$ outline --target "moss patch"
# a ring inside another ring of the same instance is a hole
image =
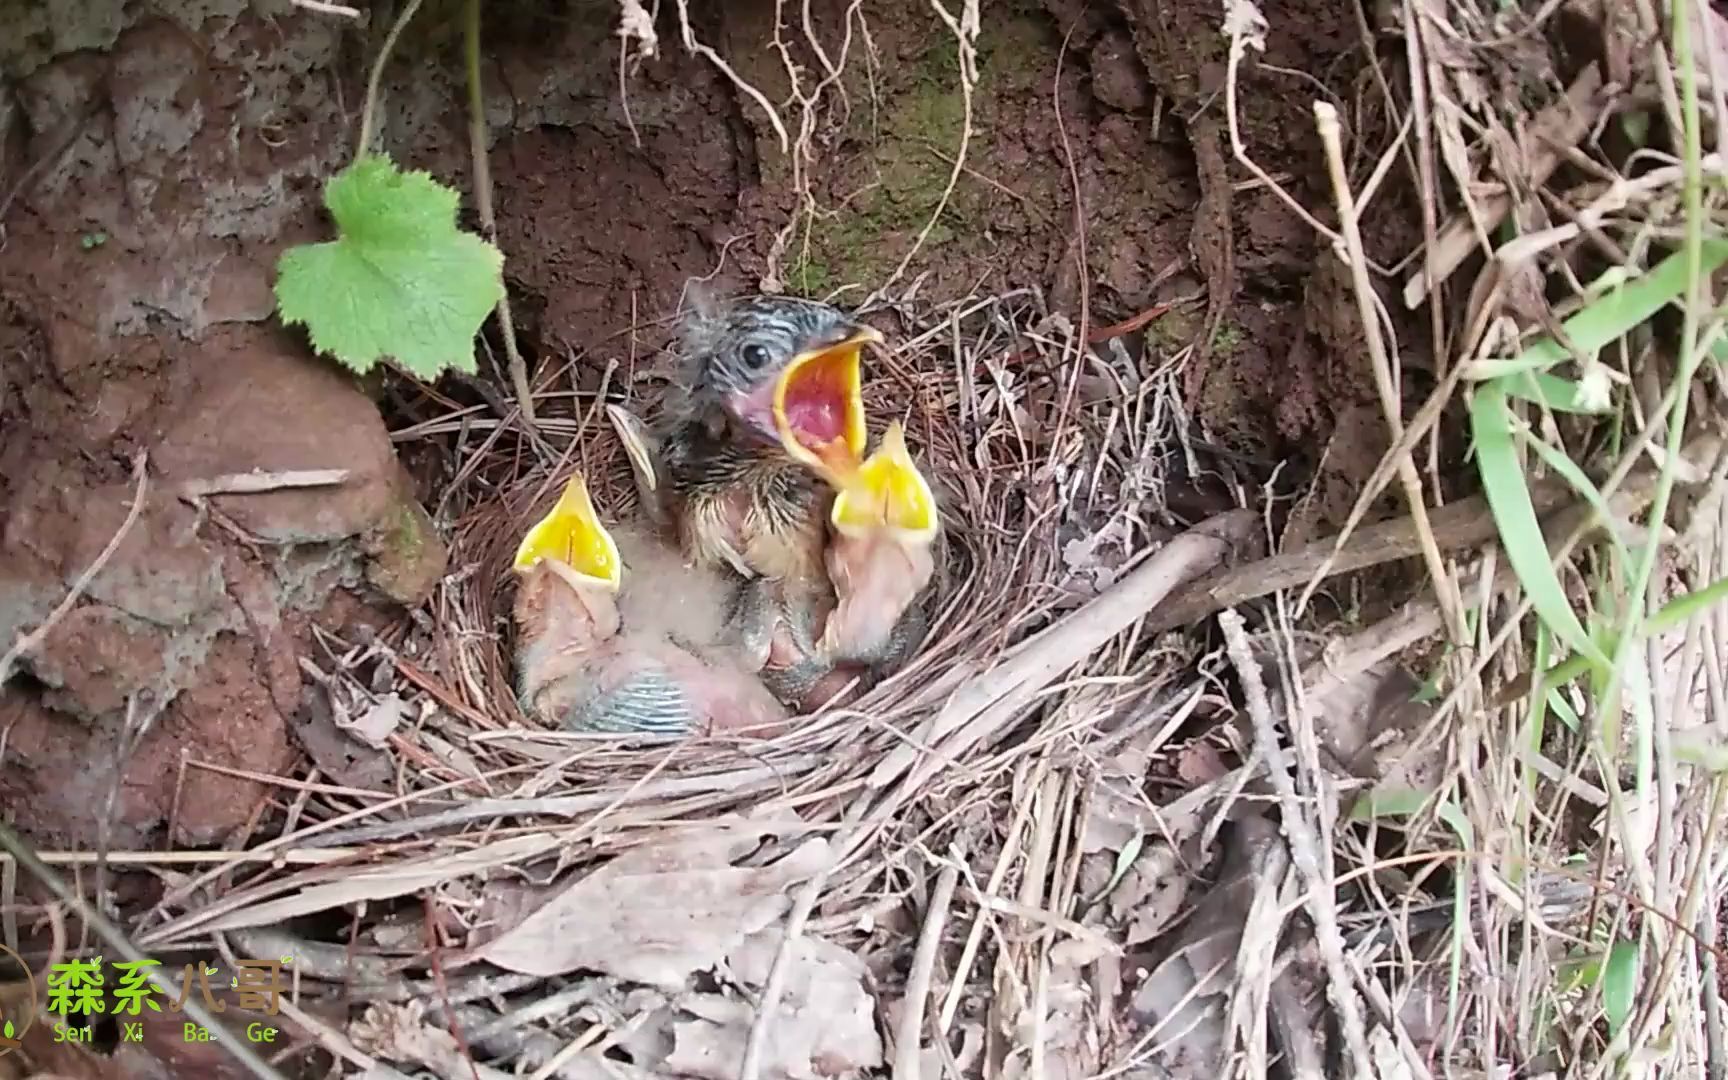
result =
[[[370,559],[366,567],[367,580],[392,600],[409,607],[426,600],[447,568],[447,552],[429,516],[419,503],[404,494],[379,530],[367,538],[366,547]]]
[[[876,137],[846,168],[859,182],[855,191],[843,193],[802,223],[793,241],[787,277],[791,289],[818,296],[842,285],[879,282],[894,270],[940,204],[966,122],[957,52],[947,34],[940,34],[901,77],[906,80],[892,95],[884,98],[876,115]],[[987,27],[979,43],[979,80],[973,95],[973,136],[969,155],[977,155],[985,145],[1001,99],[1036,84],[1048,21],[1028,11]],[[962,173],[948,202],[926,239],[926,250],[983,227],[990,190],[975,177]],[[849,86],[854,106],[852,126],[862,131],[870,122],[868,86]]]
[[[1218,355],[1230,355],[1238,349],[1245,339],[1245,331],[1242,326],[1228,319],[1220,321],[1211,345],[1213,352]]]

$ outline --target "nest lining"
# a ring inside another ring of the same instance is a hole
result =
[[[522,738],[488,738],[500,769],[544,768],[555,755],[561,788],[618,793],[635,805],[648,778],[686,793],[658,810],[710,816],[749,809],[767,798],[787,798],[806,806],[822,792],[846,792],[920,721],[934,715],[965,676],[975,674],[1044,622],[1061,596],[1041,584],[1060,578],[1061,507],[1082,514],[1085,502],[1109,503],[1098,477],[1143,475],[1144,466],[1085,458],[1090,437],[1113,426],[1103,405],[1088,416],[1083,401],[1056,425],[1030,430],[1015,385],[1046,381],[1046,398],[1062,399],[1063,342],[1054,339],[1036,356],[1012,352],[1020,333],[1039,317],[1024,300],[986,298],[933,311],[908,333],[888,329],[888,348],[866,358],[865,401],[873,432],[899,417],[941,503],[948,559],[933,583],[935,617],[922,649],[899,670],[864,693],[850,692],[773,740],[710,738],[686,741],[670,753],[648,741],[549,733],[518,709],[512,678],[510,610],[515,583],[510,561],[522,530],[549,508],[572,470],[582,468],[607,521],[621,521],[635,513],[635,492],[624,453],[597,405],[610,388],[580,396],[557,462],[536,463],[492,440],[462,470],[486,478],[491,492],[476,493],[460,511],[452,542],[452,566],[469,568],[446,586],[439,653],[461,691],[466,719],[495,733],[514,732]],[[657,387],[608,397],[651,420],[659,401]]]

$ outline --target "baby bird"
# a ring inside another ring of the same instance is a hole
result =
[[[653,568],[654,588],[625,590],[623,580],[626,564],[616,539],[600,522],[581,474],[574,475],[551,512],[528,531],[517,550],[514,569],[522,577],[514,609],[519,638],[517,657],[520,702],[524,710],[567,730],[603,733],[681,735],[739,730],[770,736],[786,721],[787,711],[756,678],[714,644],[718,629],[719,595],[703,595],[703,580],[680,572],[676,556]],[[655,541],[649,536],[632,555],[652,565]],[[702,626],[704,610],[711,624]]]
[[[805,463],[837,490],[828,515],[832,532],[823,560],[835,597],[811,654],[788,674],[785,680],[811,697],[823,697],[834,689],[835,676],[863,671],[883,674],[901,665],[921,642],[926,627],[922,599],[933,576],[944,538],[934,496],[908,451],[900,423],[891,423],[874,453],[862,462],[837,449],[819,453],[802,444],[790,423],[780,423],[788,454]]]
[[[852,662],[898,665],[917,644],[923,627],[909,624],[923,613],[916,605],[933,576],[941,530],[934,495],[909,454],[900,423],[894,421],[885,432],[876,451],[852,473],[843,471],[829,518],[834,532],[824,559],[837,598],[817,645],[822,655]]]
[[[866,434],[861,392],[860,355],[865,345],[882,341],[880,333],[825,304],[780,297],[750,297],[696,316],[686,328],[680,350],[684,361],[680,387],[668,401],[664,420],[653,433],[618,407],[608,408],[632,461],[645,505],[675,535],[687,561],[695,566],[727,568],[741,580],[734,609],[736,631],[752,670],[775,670],[814,649],[814,630],[833,594],[826,574],[827,518],[832,496],[802,462],[788,453],[780,430],[783,423],[806,454],[855,460],[865,450]]]

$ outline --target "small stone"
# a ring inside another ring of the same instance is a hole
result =
[[[408,607],[417,606],[428,598],[446,571],[448,559],[446,548],[431,519],[423,507],[402,489],[396,504],[380,527],[367,535],[364,546],[369,558],[365,572],[368,581],[391,600]]]
[[[1118,30],[1112,30],[1101,37],[1091,52],[1092,91],[1095,98],[1106,106],[1126,112],[1139,112],[1149,108],[1151,96],[1148,77],[1129,35]]]

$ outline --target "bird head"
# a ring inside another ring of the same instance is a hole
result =
[[[606,636],[618,630],[616,595],[622,583],[623,564],[615,540],[600,521],[581,474],[573,474],[553,509],[527,531],[517,549],[513,569],[525,579],[518,601],[518,618],[529,637],[554,631],[569,637]]]
[[[838,489],[829,514],[834,533],[823,557],[836,593],[836,605],[827,620],[819,645],[823,651],[859,658],[876,658],[893,653],[895,635],[905,615],[932,579],[937,559],[936,543],[940,529],[934,496],[907,449],[899,422],[890,425],[871,457],[829,478]]]
[[[736,421],[739,428],[765,442],[784,446],[800,460],[812,463],[845,453],[856,459],[864,450],[866,436],[861,391],[861,354],[865,345],[883,341],[880,332],[825,304],[791,298],[758,296],[738,301],[719,312],[698,317],[686,337],[686,350],[697,366],[690,379],[693,398],[718,405]]]
[[[933,492],[909,453],[899,421],[890,424],[875,451],[863,462],[840,460],[837,467],[826,461],[822,473],[837,490],[830,512],[831,523],[839,534],[856,540],[881,535],[907,545],[928,545],[940,530],[939,517]]]

